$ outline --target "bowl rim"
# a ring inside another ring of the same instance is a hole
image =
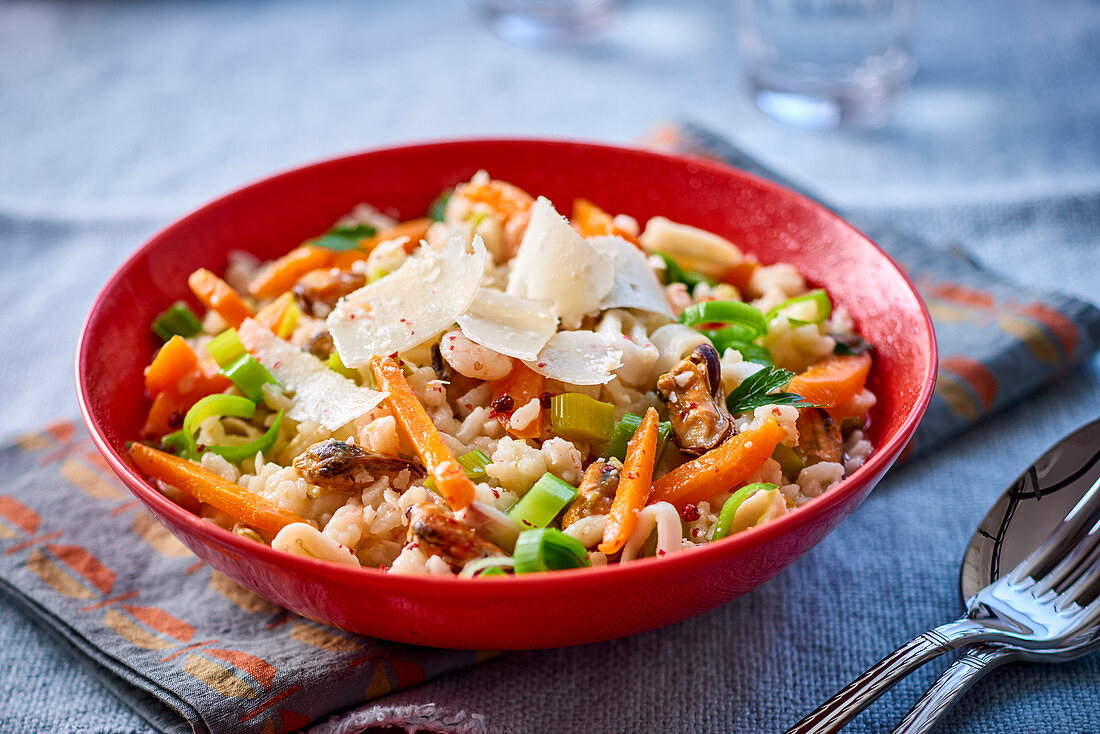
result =
[[[283,169],[230,190],[160,229],[124,260],[98,292],[81,328],[75,362],[77,394],[81,415],[99,452],[136,497],[158,516],[162,514],[200,538],[228,545],[244,555],[295,575],[362,586],[400,585],[396,590],[411,596],[436,592],[482,594],[498,589],[512,595],[516,589],[551,591],[564,583],[572,589],[602,585],[611,579],[620,584],[661,569],[670,574],[708,564],[724,555],[737,555],[751,550],[828,514],[830,509],[845,502],[875,476],[885,473],[910,440],[932,397],[938,361],[938,351],[931,316],[911,279],[886,252],[861,231],[822,204],[760,176],[711,159],[575,139],[535,138],[518,136],[435,139],[342,154]],[[586,148],[708,169],[715,174],[745,178],[777,195],[792,198],[832,224],[852,230],[878,253],[903,280],[921,312],[924,329],[916,338],[925,340],[928,357],[920,392],[894,436],[876,449],[866,463],[837,485],[788,514],[763,525],[680,553],[640,559],[630,563],[501,577],[464,578],[453,575],[395,575],[374,567],[357,567],[293,555],[239,536],[186,510],[156,489],[107,439],[90,401],[87,373],[94,345],[89,343],[91,326],[109,294],[141,256],[186,224],[238,196],[282,178],[345,164],[347,160],[436,148],[475,147],[501,144]]]

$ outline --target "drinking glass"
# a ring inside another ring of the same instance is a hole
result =
[[[605,34],[619,5],[619,0],[473,0],[473,4],[492,29],[502,38],[517,45],[532,46],[547,46],[579,44],[597,40]]]
[[[864,128],[885,125],[895,96],[907,86],[917,67],[910,44],[918,0],[736,0],[739,45],[745,61],[748,82],[758,108],[773,117],[794,126],[812,128]]]

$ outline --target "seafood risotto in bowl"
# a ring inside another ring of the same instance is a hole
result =
[[[381,151],[301,169],[244,189],[179,222],[140,251],[106,288],[85,330],[79,368],[82,405],[96,441],[127,484],[193,550],[241,582],[300,613],[370,635],[449,646],[528,647],[602,639],[656,626],[707,608],[761,582],[818,540],[860,500],[896,457],[927,400],[934,348],[920,301],[885,257],[840,221],[777,187],[713,164],[600,146],[536,141],[473,141]],[[562,602],[638,606],[631,617],[569,630],[475,630],[475,609],[495,598],[502,613],[532,615],[536,597]],[[141,304],[146,325],[98,339],[139,354],[154,338],[161,346],[116,382],[141,383],[147,398],[123,408],[108,398],[102,356],[90,347],[107,311],[127,297]],[[443,162],[407,195],[411,173],[398,174],[392,190],[358,184],[390,156]],[[554,170],[562,152],[604,160],[608,181]],[[683,205],[689,190],[701,210],[741,209],[741,232]],[[743,222],[747,192],[759,198],[751,215],[787,223],[785,230]],[[835,255],[851,256],[848,275],[873,276],[877,288],[858,288],[836,268]],[[628,599],[667,583],[688,591],[664,600]],[[272,235],[270,226],[291,199],[278,186],[297,192],[289,225]],[[655,179],[676,193],[666,203],[652,195]],[[180,244],[207,254],[181,258]],[[510,149],[535,165],[524,170]],[[623,165],[638,182],[623,183]],[[472,620],[456,634],[455,619]]]
[[[202,313],[179,301],[157,316],[151,329],[166,342],[144,372],[151,409],[131,456],[168,496],[230,531],[286,552],[398,574],[507,575],[620,563],[681,552],[779,518],[824,492],[863,464],[873,449],[864,432],[876,396],[864,386],[874,351],[856,332],[850,315],[787,263],[765,264],[714,233],[656,215],[644,223],[575,197],[566,220],[551,201],[482,172],[441,194],[424,217],[398,222],[363,202],[329,229],[272,261],[260,262],[245,252],[231,252],[224,278],[199,268],[187,279]]]

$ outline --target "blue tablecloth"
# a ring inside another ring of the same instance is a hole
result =
[[[505,45],[479,27],[467,4],[452,2],[166,2],[7,2],[0,6],[0,277],[9,332],[0,343],[0,385],[7,433],[75,412],[70,364],[80,322],[97,289],[119,262],[151,232],[215,194],[280,168],[331,154],[412,139],[494,134],[584,137],[620,142],[636,139],[662,118],[692,117],[728,135],[776,170],[825,194],[840,207],[888,219],[933,238],[962,242],[979,261],[1018,279],[1097,300],[1100,242],[1100,7],[1096,3],[928,2],[921,17],[917,48],[922,67],[891,128],[868,134],[810,134],[783,128],[754,111],[740,86],[728,2],[630,2],[611,41],[596,50],[528,51]],[[1100,358],[1085,368],[914,464],[895,470],[839,530],[778,578],[726,607],[663,630],[600,645],[512,655],[379,700],[382,707],[425,704],[478,715],[488,727],[518,731],[772,731],[782,729],[904,638],[958,613],[957,566],[967,540],[989,503],[1029,460],[1059,436],[1100,413]],[[17,611],[0,604],[0,731],[143,731],[146,725]],[[1100,731],[1100,656],[1056,668],[1015,666],[993,674],[950,714],[942,731]],[[930,665],[854,722],[851,731],[888,730],[940,668]]]

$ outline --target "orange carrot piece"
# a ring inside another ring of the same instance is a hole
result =
[[[238,328],[244,320],[254,315],[253,310],[244,302],[239,294],[223,280],[210,271],[204,268],[200,268],[192,273],[188,279],[188,284],[195,295],[207,308],[215,311],[230,325]]]
[[[264,299],[274,297],[291,289],[303,275],[313,270],[329,266],[337,253],[327,248],[306,245],[295,249],[264,267],[249,283],[248,290],[254,297]]]
[[[306,521],[297,515],[187,460],[135,442],[130,446],[130,455],[139,469],[147,475],[171,485],[200,501],[224,512],[241,522],[261,532],[273,535],[287,525]]]
[[[396,239],[400,237],[407,237],[408,241],[405,245],[406,252],[411,252],[419,246],[421,241],[426,235],[428,230],[433,223],[432,219],[426,217],[406,221],[396,225],[360,242],[361,253],[363,258],[378,245],[382,242]]]
[[[254,319],[281,338],[287,338],[293,330],[300,312],[293,293],[288,291],[261,309]]]
[[[845,404],[862,391],[872,364],[872,359],[869,353],[857,355],[832,355],[821,361],[810,366],[803,372],[791,379],[786,391],[800,395],[808,402],[822,406],[835,418],[846,417],[833,415],[834,409]]]
[[[388,393],[387,401],[397,423],[416,450],[420,458],[435,482],[437,490],[455,511],[460,510],[471,504],[474,494],[474,486],[447,446],[406,380],[402,368],[391,358],[375,355],[370,362],[379,389]]]
[[[144,375],[145,389],[149,395],[154,396],[167,388],[176,386],[185,377],[199,368],[198,356],[180,335],[176,335],[163,345],[149,366],[145,368]]]
[[[599,236],[617,236],[640,246],[638,239],[632,234],[614,224],[614,218],[606,211],[584,198],[575,198],[573,204],[572,217],[573,225],[581,236],[585,238]]]
[[[654,482],[653,489],[649,502],[667,501],[678,508],[706,500],[745,481],[765,463],[786,433],[774,420],[769,419],[758,429],[732,437],[701,456],[683,464]]]
[[[658,437],[659,418],[655,409],[651,407],[647,411],[634,435],[629,441],[621,476],[604,529],[603,539],[598,548],[602,553],[611,554],[620,551],[636,527],[638,513],[646,504],[652,491],[652,481]]]
[[[527,404],[533,399],[540,398],[544,388],[545,378],[519,361],[515,361],[512,371],[502,379],[493,382],[493,405],[500,397],[507,396],[512,398],[513,405],[512,409],[497,414],[497,419],[508,433],[518,438],[539,438],[542,432],[542,420],[534,421],[525,429],[515,430],[510,425],[510,418],[513,411]]]
[[[754,259],[747,258],[739,263],[728,268],[720,274],[719,280],[730,284],[734,286],[743,293],[747,293],[749,283],[754,272],[761,266],[760,262]]]
[[[199,366],[197,370],[184,377],[180,382],[159,392],[155,396],[140,434],[143,438],[158,439],[171,432],[179,429],[186,412],[200,399],[208,395],[223,392],[234,384],[228,378],[219,373],[216,363],[211,359]]]

